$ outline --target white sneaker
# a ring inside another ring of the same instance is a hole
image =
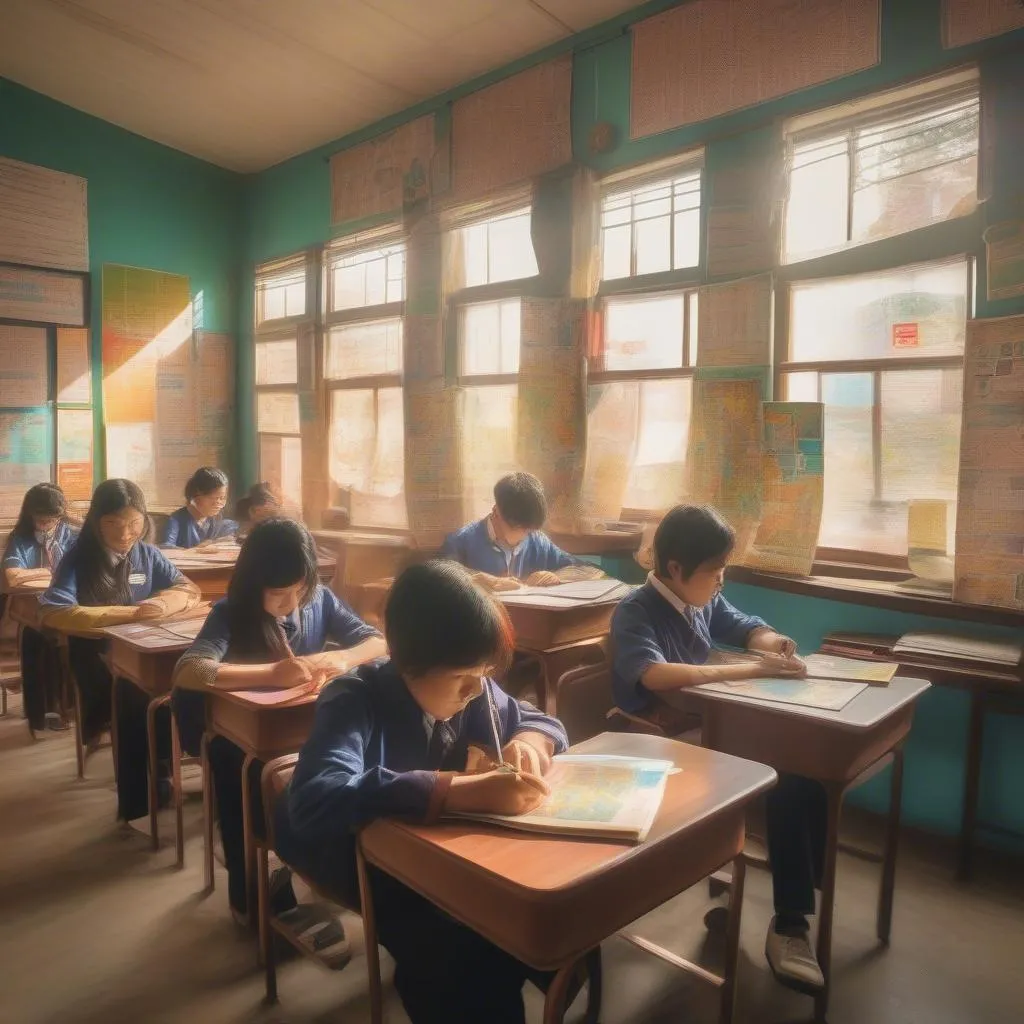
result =
[[[773,917],[766,936],[765,954],[774,975],[780,983],[808,994],[814,994],[824,986],[824,978],[811,945],[808,931],[792,934],[781,934],[775,931],[775,918]]]

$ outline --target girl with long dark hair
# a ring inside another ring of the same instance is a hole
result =
[[[182,657],[175,671],[173,701],[183,749],[196,756],[205,725],[205,692],[211,689],[229,690],[306,687],[312,692],[326,680],[386,654],[383,638],[319,581],[316,551],[312,536],[303,524],[286,518],[272,518],[256,524],[242,546],[226,598],[217,603],[190,649]],[[229,900],[236,919],[244,919],[251,905],[246,883],[241,786],[244,751],[222,736],[216,736],[208,748],[229,880]],[[253,762],[251,772],[252,820],[258,833],[263,831],[262,805],[259,798],[261,763]],[[283,907],[295,902],[289,885],[281,885]],[[341,649],[325,650],[330,641]]]
[[[87,635],[106,626],[164,617],[199,604],[200,591],[155,547],[145,542],[150,527],[144,494],[136,484],[126,479],[110,479],[97,486],[80,533],[59,564],[51,584],[42,597],[45,624],[69,632],[69,659],[81,700],[83,740],[91,746],[110,722],[112,677],[103,659],[108,641]]]
[[[202,544],[231,538],[238,532],[238,523],[223,517],[223,510],[227,503],[228,477],[223,471],[215,467],[201,467],[190,477],[185,486],[186,505],[171,514],[163,547],[191,548]]]
[[[29,586],[44,589],[50,582],[53,572],[77,535],[68,522],[65,496],[59,487],[51,483],[39,483],[25,493],[18,519],[9,537],[2,559],[3,571],[0,590]],[[32,733],[45,729],[47,712],[56,712],[58,704],[59,673],[53,648],[39,631],[23,625],[20,635],[20,653],[23,706]]]

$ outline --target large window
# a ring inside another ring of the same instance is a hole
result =
[[[345,509],[353,526],[404,528],[407,524],[404,491],[404,420],[402,387],[405,245],[393,236],[341,242],[329,247],[325,255],[325,334],[323,376],[328,399],[330,505]]]
[[[516,445],[522,297],[525,282],[539,273],[530,232],[531,215],[529,205],[474,219],[453,229],[448,237],[453,287],[451,306],[457,333],[457,372],[461,390],[462,453],[466,503],[472,516],[484,516],[493,503],[493,485],[499,477],[517,467]]]

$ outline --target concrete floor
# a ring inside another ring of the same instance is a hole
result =
[[[347,969],[334,975],[303,959],[281,967],[279,1006],[262,1006],[262,976],[256,967],[254,938],[234,925],[227,911],[224,872],[218,867],[217,891],[203,897],[199,800],[187,802],[186,868],[173,867],[172,821],[165,820],[164,847],[154,854],[142,835],[125,835],[116,824],[109,750],[101,750],[89,760],[86,781],[75,780],[73,738],[66,732],[31,743],[15,697],[9,717],[0,721],[0,1024],[119,1024],[123,1022],[230,1024],[359,1024],[369,1019],[362,957],[356,956]],[[1017,865],[979,856],[977,882],[965,888],[952,883],[950,850],[921,836],[908,835],[901,851],[892,947],[881,951],[873,940],[877,866],[841,854],[834,952],[835,974],[830,1022],[838,1024],[1006,1024],[1024,1019],[1024,886]],[[706,1024],[716,1021],[716,993],[619,939],[606,943],[603,1024]],[[763,958],[763,940],[770,909],[768,876],[757,870],[748,873],[737,1016],[745,1024],[793,1024],[811,1019],[811,1000],[775,985]],[[717,950],[701,924],[709,902],[705,886],[689,891],[643,920],[637,930],[683,955],[715,966]],[[393,1024],[407,1020],[389,986],[388,1020]],[[871,837],[874,823],[860,820],[847,823],[858,840]],[[528,1018],[539,1021],[541,999],[528,987]],[[345,922],[355,936],[359,922]]]

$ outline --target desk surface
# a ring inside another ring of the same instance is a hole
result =
[[[375,821],[362,832],[361,840],[367,859],[520,958],[541,968],[565,963],[720,867],[742,849],[745,809],[752,799],[775,782],[777,773],[764,765],[656,736],[605,733],[572,749],[580,751],[672,759],[682,770],[669,777],[662,806],[645,843],[634,845],[534,834],[463,822],[426,826],[388,819]]]
[[[104,628],[103,632],[114,642],[122,643],[134,650],[144,654],[183,651],[190,646],[209,613],[210,605],[205,603],[185,612],[165,618],[123,624]]]
[[[744,705],[759,708],[766,713],[813,720],[820,724],[828,724],[845,731],[862,731],[871,729],[917,699],[931,684],[926,680],[896,675],[887,686],[869,686],[839,711],[769,701],[736,694],[730,694],[693,688],[662,694],[668,703],[692,710],[688,698]]]

